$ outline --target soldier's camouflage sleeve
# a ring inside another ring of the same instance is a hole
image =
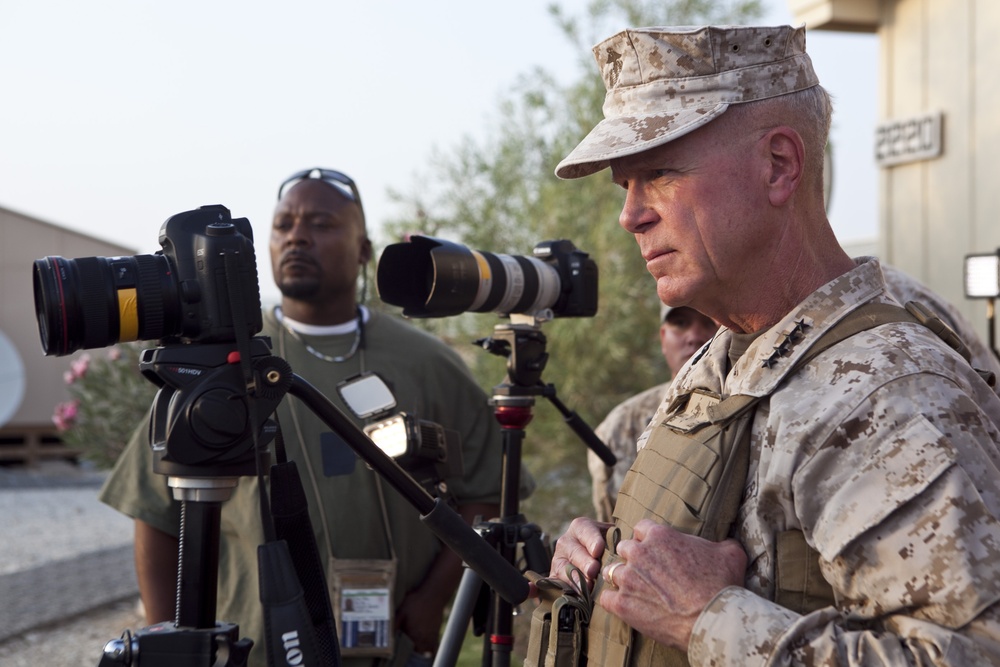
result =
[[[670,384],[664,383],[646,390],[624,401],[611,410],[595,430],[595,434],[603,441],[616,456],[617,462],[613,468],[608,466],[592,451],[587,452],[588,466],[592,479],[592,493],[596,520],[610,522],[615,501],[625,474],[636,457],[636,443],[659,406]]]
[[[936,314],[957,333],[969,350],[973,367],[994,373],[998,381],[994,386],[994,392],[1000,392],[1000,362],[993,350],[988,347],[976,332],[973,324],[951,303],[925,285],[899,269],[883,264],[882,268],[888,292],[902,304],[912,300],[920,302]]]
[[[810,297],[778,325],[761,335],[724,379],[726,393],[774,392],[759,408],[752,433],[752,459],[736,534],[750,558],[745,588],[727,587],[703,611],[693,630],[688,656],[693,666],[802,665],[999,665],[1000,653],[1000,399],[971,368],[924,327],[911,323],[884,324],[831,347],[781,385],[781,371],[815,338],[857,305],[870,300],[888,301],[877,262],[870,259]],[[781,533],[801,530],[834,594],[836,604],[807,614],[794,613],[773,602],[777,588],[785,586],[777,567]],[[719,381],[731,333],[723,332],[703,359],[682,371],[670,392]],[[797,326],[806,333],[801,339],[788,335]]]

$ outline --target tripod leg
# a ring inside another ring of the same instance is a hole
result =
[[[221,502],[191,502],[184,500],[182,504],[181,540],[179,550],[178,592],[176,622],[178,626],[194,628],[214,628],[216,623],[215,616],[217,597],[218,567],[221,514]]]
[[[466,568],[461,579],[442,639],[432,667],[452,667],[456,664],[467,629],[484,581],[471,568]]]

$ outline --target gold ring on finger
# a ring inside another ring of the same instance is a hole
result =
[[[614,580],[614,573],[616,569],[620,566],[624,564],[624,561],[618,560],[620,561],[616,561],[610,565],[607,571],[606,580],[610,585],[617,588],[617,585]]]

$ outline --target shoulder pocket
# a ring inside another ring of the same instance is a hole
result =
[[[853,467],[854,472],[844,482],[826,504],[813,533],[814,541],[824,559],[830,562],[853,540],[871,528],[879,524],[893,512],[920,494],[954,464],[955,451],[948,439],[923,415],[917,415],[901,426],[893,436],[881,438],[876,447]],[[847,451],[840,456],[850,456]]]

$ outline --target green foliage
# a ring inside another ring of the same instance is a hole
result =
[[[117,344],[96,357],[86,352],[76,359],[64,376],[70,396],[69,400],[57,405],[52,418],[64,442],[80,451],[83,457],[101,468],[110,468],[126,445],[132,434],[151,406],[157,387],[142,376],[138,369],[139,357],[143,347],[137,344]]]
[[[431,184],[426,177],[408,193],[389,193],[408,212],[385,227],[393,243],[409,232],[442,237],[489,252],[527,255],[540,240],[567,238],[597,261],[600,270],[599,313],[592,319],[558,319],[543,326],[550,356],[542,381],[555,385],[560,399],[594,427],[613,406],[629,396],[666,379],[667,372],[655,338],[659,304],[653,279],[648,275],[632,238],[616,224],[624,196],[605,173],[575,181],[559,181],[553,174],[556,165],[602,117],[604,88],[593,62],[590,46],[623,26],[740,23],[761,15],[760,0],[593,0],[582,16],[569,16],[556,4],[549,10],[565,35],[580,51],[580,77],[571,84],[562,87],[543,68],[526,73],[499,105],[498,117],[482,143],[466,137],[448,152],[435,152],[426,173],[435,175]],[[525,461],[538,483],[538,492],[522,506],[526,515],[549,532],[558,535],[571,517],[592,512],[584,446],[562,422],[562,416],[540,397],[523,448]],[[505,379],[504,361],[487,354],[473,352],[469,342],[489,335],[498,318],[490,314],[465,314],[457,317],[426,320],[419,323],[463,352],[480,381],[489,388]]]

